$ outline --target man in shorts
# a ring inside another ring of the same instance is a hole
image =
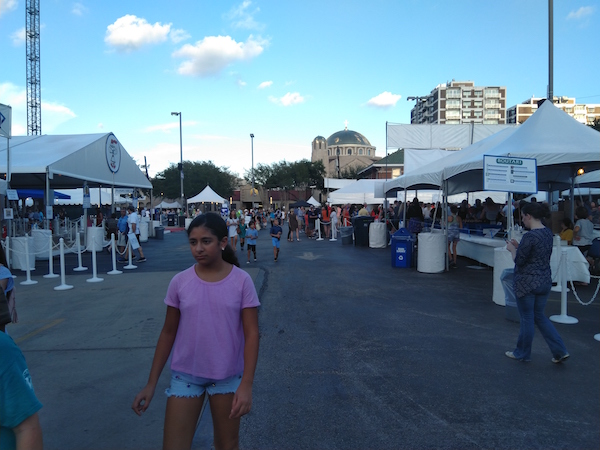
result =
[[[128,221],[129,231],[128,238],[131,242],[131,248],[133,251],[136,247],[139,253],[139,257],[136,262],[145,262],[146,260],[141,246],[139,243],[139,239],[140,231],[139,226],[140,222],[140,218],[139,214],[135,211],[135,207],[131,204],[128,208],[129,213],[128,217]]]

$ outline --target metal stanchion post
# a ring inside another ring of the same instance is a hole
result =
[[[58,274],[54,274],[53,269],[53,239],[52,234],[50,234],[49,239],[49,273],[45,275],[42,276],[45,278],[55,278],[60,276]]]
[[[113,269],[111,271],[107,272],[107,274],[112,275],[122,274],[123,272],[119,270],[117,270],[116,265],[116,252],[115,237],[114,233],[111,233],[111,249],[112,265]]]
[[[66,284],[65,270],[64,249],[64,239],[61,237],[59,241],[60,255],[61,281],[61,285],[54,287],[54,290],[68,290],[74,287]]]

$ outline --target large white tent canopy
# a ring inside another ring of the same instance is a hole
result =
[[[90,196],[90,205],[99,205],[101,200],[102,205],[113,205],[112,193],[112,189],[108,188],[89,188]],[[83,205],[83,189],[61,189],[60,191],[56,191],[71,197],[68,199],[55,199],[55,205]],[[115,193],[115,203],[132,203],[131,199],[123,197]]]
[[[345,187],[330,193],[327,199],[327,202],[333,204],[361,204],[365,203],[370,204],[382,204],[385,200],[383,197],[383,187],[386,180],[376,179],[360,179]],[[377,191],[379,194],[375,195]]]
[[[386,192],[407,188],[424,189],[442,185],[443,181],[447,179],[447,194],[477,191],[483,191],[483,155],[508,156],[537,159],[538,185],[541,190],[549,190],[563,188],[570,184],[577,169],[583,167],[586,171],[598,169],[600,165],[600,133],[578,122],[563,111],[557,108],[550,102],[545,102],[538,109],[524,124],[516,128],[501,131],[429,166],[390,181],[385,186]]]
[[[225,203],[225,199],[217,194],[208,184],[202,191],[195,196],[187,200],[187,204],[196,203]]]
[[[173,202],[167,202],[163,200],[162,202],[158,204],[155,208],[158,209],[178,209],[182,208],[181,204],[177,201]]]
[[[10,184],[12,188],[24,188],[45,187],[48,175],[50,188],[56,189],[81,187],[85,180],[90,186],[119,186],[151,189],[152,185],[117,139],[112,133],[101,133],[99,134],[14,136],[9,140],[11,177]],[[0,173],[7,173],[7,140],[0,139]]]
[[[500,125],[494,124],[478,124],[474,123],[450,125],[436,124],[401,124],[387,123],[387,148],[434,149],[459,149],[467,147],[506,128],[513,128],[517,125],[509,124],[504,124]]]
[[[588,171],[600,169],[600,132],[580,123],[547,100],[538,109],[535,113],[508,137],[484,152],[467,152],[465,158],[444,168],[444,179],[448,180],[448,194],[483,189],[483,155],[508,156],[523,158],[535,158],[537,163],[538,187],[542,190],[555,190],[561,187],[570,185],[579,167]]]

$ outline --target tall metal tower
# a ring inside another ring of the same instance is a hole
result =
[[[26,71],[27,103],[27,135],[42,135],[41,120],[41,82],[40,59],[40,0],[26,0]]]

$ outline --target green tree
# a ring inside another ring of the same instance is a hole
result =
[[[237,187],[238,183],[237,177],[226,168],[216,167],[212,161],[195,162],[189,161],[183,161],[184,183],[184,195],[188,198],[197,194],[205,188],[207,184],[216,192],[223,197],[229,197]],[[161,172],[157,173],[156,177],[151,180],[153,185],[155,194],[162,193],[165,197],[175,199],[180,198],[180,174],[177,164],[171,164],[168,168]]]
[[[358,179],[358,173],[367,167],[368,166],[359,166],[355,167],[346,168],[340,173],[341,178],[346,179]]]
[[[266,189],[277,189],[288,190],[297,189],[301,190],[313,185],[319,188],[323,188],[325,169],[322,161],[312,162],[305,159],[297,162],[288,162],[284,161],[272,164],[271,166],[260,164],[255,168],[254,173],[255,185],[261,186]],[[247,171],[244,177],[248,182],[252,182],[252,173]]]

